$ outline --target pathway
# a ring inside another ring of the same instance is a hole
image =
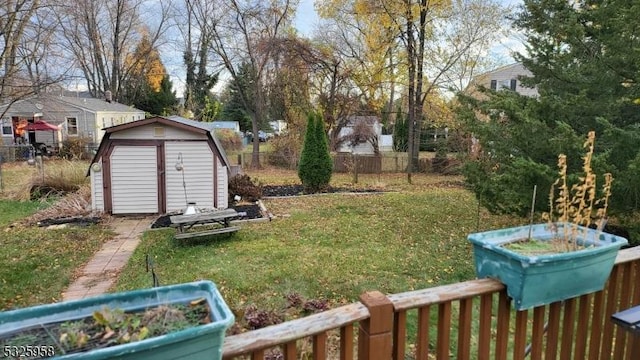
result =
[[[113,218],[112,222],[109,224],[116,234],[115,238],[105,243],[102,247],[84,267],[78,277],[67,289],[63,294],[63,301],[84,298],[99,295],[108,291],[114,284],[121,269],[125,266],[140,240],[141,234],[148,229],[150,224],[153,219],[149,217],[123,218]]]

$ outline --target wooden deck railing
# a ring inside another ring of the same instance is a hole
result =
[[[502,283],[488,279],[475,280],[449,285],[386,296],[378,292],[364,293],[358,302],[307,317],[226,338],[223,348],[223,359],[229,359],[249,355],[254,359],[283,359],[311,358],[316,359],[388,359],[403,360],[406,356],[417,359],[544,359],[631,359],[632,350],[640,348],[640,343],[610,321],[610,314],[640,304],[640,247],[620,251],[614,268],[604,290],[529,310],[514,311]]]

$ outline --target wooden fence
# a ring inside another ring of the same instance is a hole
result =
[[[313,359],[395,359],[415,358],[419,360],[436,359],[572,359],[632,359],[632,351],[640,351],[640,342],[612,323],[609,316],[616,312],[640,304],[640,247],[620,251],[614,268],[604,290],[529,310],[514,311],[503,285],[495,280],[482,279],[386,296],[378,292],[364,293],[358,302],[307,317],[226,338],[223,349],[223,358],[228,359],[249,356],[253,359],[295,359],[309,357]]]
[[[406,172],[408,164],[407,153],[394,153],[381,153],[379,156],[344,153],[340,153],[332,155],[334,163],[333,172],[348,173],[356,171],[361,174],[396,173]],[[297,158],[283,156],[268,152],[260,152],[259,157],[262,165],[270,165],[287,169],[297,169],[298,162]],[[252,153],[241,153],[230,156],[229,159],[233,165],[240,165],[245,168],[251,166],[252,157]],[[420,167],[421,171],[429,171],[429,156],[421,154],[420,161]]]

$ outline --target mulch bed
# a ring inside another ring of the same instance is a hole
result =
[[[262,193],[263,197],[273,197],[296,196],[305,195],[304,188],[302,185],[267,185],[262,187]],[[343,193],[347,192],[352,193],[374,193],[379,192],[382,190],[372,189],[353,188],[337,187],[330,187],[319,193]]]
[[[41,227],[45,227],[53,225],[59,225],[66,224],[78,227],[84,227],[97,224],[102,220],[100,217],[94,216],[78,216],[74,217],[65,217],[45,219],[37,222],[37,225]]]

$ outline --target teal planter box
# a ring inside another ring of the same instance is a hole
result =
[[[165,304],[185,303],[198,299],[205,299],[210,309],[210,323],[163,335],[129,343],[78,353],[63,355],[56,350],[56,359],[156,359],[160,360],[171,359],[221,359],[223,342],[226,330],[234,321],[234,317],[214,284],[208,280],[196,282],[109,294],[84,299],[44,305],[4,312],[0,312],[0,340],[12,333],[44,324],[56,323],[81,319],[92,316],[93,312],[107,308],[124,310],[125,312],[142,310]]]
[[[557,231],[551,231],[549,224],[538,224],[470,234],[467,239],[473,244],[477,278],[494,278],[506,285],[508,294],[514,301],[514,306],[518,311],[571,298],[603,289],[613,267],[619,249],[628,243],[627,239],[585,227],[578,227],[578,244],[586,244],[586,248],[576,251],[534,256],[523,255],[507,249],[503,245],[528,238],[531,228],[531,238],[543,241],[550,240],[557,234],[563,234],[564,225],[556,222]]]

